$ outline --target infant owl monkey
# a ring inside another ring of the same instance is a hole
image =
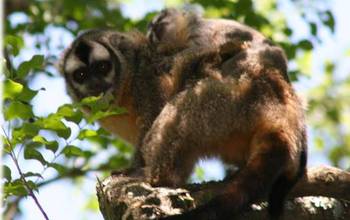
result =
[[[241,169],[234,179],[218,187],[215,197],[204,207],[200,207],[173,219],[200,219],[199,213],[208,206],[215,207],[217,218],[225,219],[239,212],[257,198],[266,194],[269,198],[269,211],[272,217],[278,218],[282,212],[285,196],[304,172],[306,161],[306,138],[303,107],[288,80],[286,61],[282,51],[253,29],[233,21],[205,19],[194,15],[173,10],[164,10],[150,26],[149,39],[137,33],[124,33],[97,30],[85,33],[75,41],[62,59],[61,71],[65,77],[69,92],[76,101],[84,97],[101,93],[113,93],[116,105],[128,108],[128,114],[104,118],[101,125],[136,145],[135,167],[143,170],[145,179],[155,186],[179,186],[185,183],[197,160],[202,157],[217,156],[227,163],[236,165]],[[171,26],[166,22],[168,18],[174,19]]]

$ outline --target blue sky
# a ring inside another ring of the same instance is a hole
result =
[[[305,78],[295,85],[298,91],[304,92],[316,85],[319,80],[319,76],[322,72],[322,63],[328,59],[336,61],[340,64],[337,68],[337,75],[349,75],[350,63],[344,55],[350,48],[350,40],[349,15],[350,1],[344,0],[333,0],[331,5],[333,14],[336,16],[336,31],[333,36],[327,29],[321,29],[322,45],[317,45],[313,52],[313,57],[312,74],[311,78]],[[38,195],[40,201],[50,218],[59,220],[102,219],[99,213],[95,213],[84,210],[85,201],[87,197],[94,196],[94,192],[96,181],[94,174],[91,174],[79,187],[75,187],[70,181],[64,180],[49,185],[41,189]],[[41,115],[47,115],[48,113],[56,111],[57,107],[65,103],[69,103],[70,99],[65,92],[64,82],[62,78],[49,79],[43,75],[39,75],[30,86],[34,89],[40,89],[44,84],[47,91],[42,91],[35,99],[33,104],[35,112]],[[134,18],[140,18],[147,11],[164,7],[164,1],[150,1],[130,0],[122,6],[123,12],[127,15]],[[307,32],[306,26],[300,21],[296,15],[298,8],[293,8],[287,1],[283,0],[280,5],[295,33],[295,39],[304,36]],[[42,216],[34,205],[32,200],[28,198],[21,203],[24,212],[20,220],[42,219]],[[58,28],[51,27],[47,31],[47,35],[53,36],[52,43],[55,44],[62,42],[68,46],[74,37]],[[224,175],[218,161],[212,161],[208,163],[201,162],[200,165],[206,169],[208,178],[220,178]],[[325,152],[311,148],[310,155],[309,165],[328,164],[326,157],[324,156]],[[38,53],[46,54],[50,51],[37,51],[30,47],[21,54],[21,60],[25,60],[30,59],[33,54]],[[23,160],[21,161],[23,167],[29,170],[39,168],[39,164],[31,163],[28,168]],[[26,18],[19,15],[12,17],[14,23]],[[26,45],[30,45],[33,40],[30,36],[25,36]],[[45,173],[45,177],[52,176],[55,171],[49,170]],[[59,55],[60,51],[53,51]]]

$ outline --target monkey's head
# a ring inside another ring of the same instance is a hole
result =
[[[168,8],[163,10],[156,16],[152,20],[148,25],[148,29],[146,35],[151,43],[157,47],[160,52],[163,52],[167,50],[178,49],[182,49],[186,48],[189,41],[190,36],[193,31],[192,29],[198,27],[200,21],[202,17],[199,9],[193,8],[189,8],[182,10],[177,9],[173,8]]]
[[[115,95],[119,93],[126,82],[132,74],[132,67],[137,51],[144,42],[141,34],[135,33],[131,33],[127,34],[114,31],[104,30],[91,30],[78,37],[66,51],[61,59],[59,69],[64,76],[66,81],[68,92],[72,97],[76,101],[89,96],[96,96],[103,94],[111,93]]]

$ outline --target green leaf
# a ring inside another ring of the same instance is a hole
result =
[[[99,208],[99,204],[97,200],[96,201],[95,197],[89,197],[87,201],[84,208],[88,210],[92,210],[96,212],[98,212]]]
[[[88,150],[84,150],[83,153],[83,157],[86,159],[88,159],[95,155],[96,153],[93,152]]]
[[[48,141],[43,137],[39,135],[36,136],[32,138],[34,139],[31,139],[35,142],[43,144],[46,147],[44,148],[51,150],[54,154],[57,151],[58,147],[58,143],[55,141]]]
[[[44,62],[44,56],[42,55],[34,55],[30,61],[31,62],[33,67],[36,68],[41,68]]]
[[[72,116],[74,114],[74,110],[72,105],[68,104],[66,104],[64,105],[59,107],[56,113],[57,114],[63,116]]]
[[[29,74],[30,71],[32,67],[30,61],[25,61],[21,63],[18,68],[17,72],[17,76],[22,79]]]
[[[30,101],[37,95],[38,91],[32,90],[26,86],[24,86],[22,92],[18,95],[17,99],[22,101],[24,102],[28,102]]]
[[[3,166],[3,175],[5,179],[9,182],[10,182],[12,178],[11,175],[11,170],[8,166],[4,165]]]
[[[31,105],[22,103],[23,102],[16,101],[12,101],[8,107],[6,109],[5,107],[4,115],[6,120],[10,120],[13,119],[18,118],[26,120],[26,119],[33,118],[34,116]]]
[[[108,103],[104,102],[103,100],[103,96],[101,95],[99,96],[93,96],[87,97],[81,100],[81,101],[82,106],[88,106],[92,113],[94,113],[98,111],[103,110],[107,108],[108,108]]]
[[[80,107],[88,108],[89,109],[89,113],[87,117],[87,121],[90,123],[94,122],[97,120],[108,116],[121,114],[127,112],[125,108],[117,107],[111,109],[111,104],[110,104],[114,98],[111,94],[107,94],[105,95],[85,97],[78,105]]]
[[[118,152],[125,154],[131,154],[134,150],[135,149],[131,145],[124,141],[120,139],[114,139],[112,142],[112,143],[118,150]]]
[[[292,29],[288,28],[290,27],[285,27],[284,31],[283,31],[287,36],[291,36],[293,33]]]
[[[23,85],[14,81],[10,79],[6,79],[4,82],[4,91],[3,98],[6,99],[14,99],[21,93],[23,89]]]
[[[314,140],[314,144],[317,149],[319,149],[319,150],[324,148],[324,142],[322,138],[320,137],[315,137]]]
[[[30,89],[26,86],[14,81],[10,79],[6,79],[4,83],[4,94],[3,98],[5,99],[9,99],[13,100],[16,99],[24,102],[28,102],[39,92]]]
[[[26,177],[38,177],[42,179],[43,179],[42,175],[38,173],[28,172],[26,173],[24,173],[23,176]]]
[[[330,120],[334,121],[335,123],[339,123],[340,121],[340,116],[339,109],[337,108],[333,108],[335,109],[328,109],[326,110],[326,114]]]
[[[56,163],[49,163],[48,166],[53,168],[58,171],[59,174],[62,175],[66,173],[67,169],[67,168],[60,164]]]
[[[44,56],[42,55],[34,55],[29,61],[25,61],[20,64],[17,71],[17,76],[22,79],[28,75],[30,71],[34,69],[38,69],[42,67],[44,62]]]
[[[56,114],[61,116],[65,118],[66,120],[71,121],[77,124],[82,120],[83,116],[81,112],[81,111],[76,110],[73,105],[67,104],[66,105],[60,106],[58,109]]]
[[[335,68],[335,64],[333,62],[329,61],[326,60],[324,64],[325,73],[330,76],[334,73]]]
[[[9,153],[13,150],[13,146],[9,144],[4,141],[3,142],[3,149],[5,153]]]
[[[12,195],[17,196],[24,196],[28,195],[28,193],[24,185],[21,180],[15,180],[17,181],[6,183],[4,185],[4,191],[5,197]]]
[[[317,24],[313,22],[310,22],[309,24],[311,29],[311,33],[313,36],[317,36],[317,30],[318,32],[317,25]]]
[[[85,105],[89,106],[91,105],[95,105],[97,101],[101,99],[102,97],[102,95],[98,96],[91,96],[83,98],[80,102]]]
[[[101,136],[109,136],[110,134],[110,133],[106,131],[106,130],[101,127],[97,130],[98,135]]]
[[[98,120],[109,116],[118,115],[119,115],[127,112],[128,111],[124,108],[119,107],[121,108],[116,108],[112,110],[102,111],[98,111],[87,116],[87,121],[90,123],[94,122]]]
[[[25,138],[31,138],[38,134],[38,133],[40,129],[36,124],[32,123],[22,123],[24,124],[20,127],[13,130],[12,135],[12,141],[15,143],[13,144],[22,143]]]
[[[310,51],[305,51],[305,52],[300,54],[295,61],[296,61],[297,64],[300,70],[302,70],[302,73],[307,76],[310,76],[312,72],[312,65],[311,67],[312,61],[312,52]]]
[[[331,11],[328,10],[324,12],[325,14],[326,15],[324,21],[323,19],[323,23],[329,27],[334,34],[335,28],[335,20],[333,15]]]
[[[108,94],[102,95],[102,94],[98,96],[93,96],[87,97],[81,100],[80,105],[89,107],[89,108],[92,113],[97,113],[95,112],[107,110],[110,106],[110,104],[114,99],[113,95],[112,94]]]
[[[195,168],[195,174],[197,179],[200,180],[204,180],[205,178],[205,172],[203,168],[198,166]]]
[[[129,165],[130,160],[129,160],[125,157],[121,155],[114,155],[109,158],[108,159],[107,163],[103,164],[100,165],[100,168],[111,168],[116,169],[120,168],[127,167],[127,165]]]
[[[26,86],[14,81],[10,79],[6,79],[4,83],[4,99],[18,100],[19,101],[28,102],[34,98],[38,92],[38,91],[31,90],[31,89]]]
[[[79,156],[83,157],[84,156],[84,152],[81,149],[77,147],[72,145],[67,145],[69,146],[66,146],[63,150],[64,155],[69,158],[70,157],[79,157]]]
[[[81,140],[85,139],[86,138],[93,137],[98,135],[97,132],[98,131],[87,129],[83,129],[85,130],[81,130],[78,136],[78,139]]]
[[[31,180],[27,180],[27,184],[29,187],[29,188],[38,192],[38,185],[32,181]]]
[[[35,123],[43,129],[45,129],[53,131],[57,133],[57,135],[66,139],[70,137],[71,132],[70,128],[65,125],[61,120],[61,118],[59,115],[55,114],[52,114],[45,118],[41,118],[35,122]]]
[[[24,158],[27,159],[33,159],[38,161],[42,164],[44,165],[47,164],[47,163],[44,158],[40,152],[33,148],[29,147],[26,146],[24,152]]]
[[[345,148],[341,146],[335,146],[331,151],[329,155],[329,159],[331,160],[334,165],[338,165],[339,160],[344,156],[346,152],[345,153]]]
[[[299,47],[305,50],[311,50],[313,49],[313,45],[311,41],[304,39],[305,40],[301,40],[298,44]]]
[[[24,46],[24,42],[22,38],[18,36],[11,35],[7,35],[4,40],[5,46],[10,46],[12,49],[12,51],[11,51],[14,56],[17,56],[19,53],[20,49]]]

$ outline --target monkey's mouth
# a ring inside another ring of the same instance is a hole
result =
[[[87,86],[86,88],[88,96],[98,96],[103,95],[107,93],[111,90],[113,90],[112,84],[110,83],[105,82],[101,80],[96,81],[95,79],[96,82],[90,82]]]

